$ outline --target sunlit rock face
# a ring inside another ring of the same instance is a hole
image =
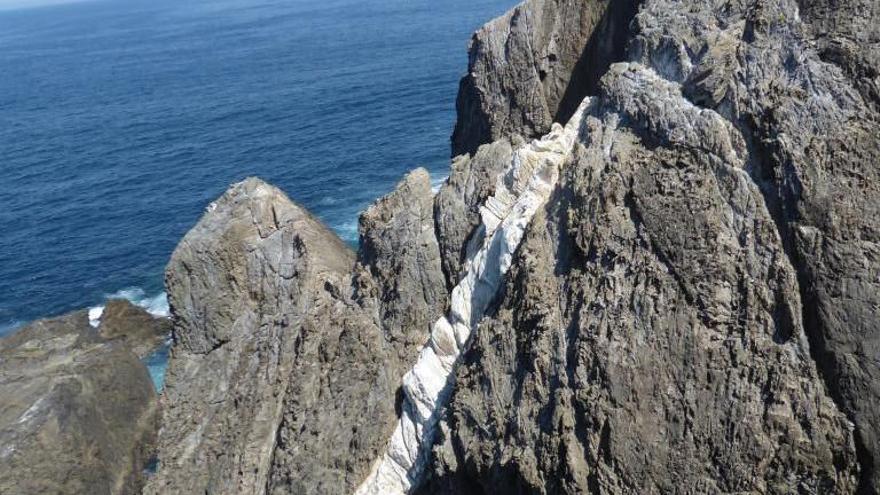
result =
[[[582,107],[566,128],[556,125],[550,134],[514,151],[510,162],[503,174],[498,176],[494,192],[480,209],[481,221],[468,247],[469,254],[464,267],[465,274],[460,283],[452,290],[450,310],[434,324],[428,344],[422,349],[414,366],[403,378],[404,399],[400,419],[387,448],[368,479],[356,490],[357,494],[404,494],[420,482],[427,462],[437,423],[454,384],[451,380],[462,351],[467,348],[473,328],[482,318],[489,305],[495,298],[525,229],[538,209],[543,206],[556,184],[561,168],[569,158],[583,111]]]
[[[406,177],[394,192],[377,202],[362,218],[362,252],[356,255],[324,225],[274,187],[254,178],[232,186],[223,197],[208,207],[204,216],[178,246],[167,269],[166,282],[174,324],[174,341],[163,402],[165,407],[159,449],[160,468],[147,487],[147,493],[344,493],[352,490],[366,477],[374,459],[381,454],[396,422],[400,381],[427,339],[431,321],[444,310],[447,298],[434,231],[430,176],[422,169]]]
[[[434,450],[432,472],[424,493],[471,493],[475,490],[536,493],[581,493],[597,489],[617,493],[673,491],[682,478],[703,493],[742,491],[782,493],[800,489],[815,493],[855,491],[859,472],[850,424],[827,394],[813,362],[800,316],[802,308],[796,275],[760,191],[746,171],[747,146],[733,126],[718,114],[695,106],[683,97],[679,85],[636,63],[611,67],[583,122],[583,131],[552,199],[533,219],[513,260],[498,308],[480,324],[455,378],[456,385]]]
[[[175,329],[158,472],[146,491],[232,493],[875,493],[878,485],[878,318],[880,283],[877,81],[875,24],[845,18],[822,2],[765,1],[711,2],[652,0],[624,2],[529,0],[481,29],[472,42],[468,74],[461,84],[450,177],[433,197],[427,172],[415,171],[361,215],[361,251],[353,254],[324,226],[269,185],[253,179],[232,187],[183,240],[168,267],[168,289]],[[840,5],[876,21],[876,11],[853,1]]]

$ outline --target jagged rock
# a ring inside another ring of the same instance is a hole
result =
[[[155,317],[143,309],[124,299],[109,300],[103,309],[98,328],[98,333],[103,337],[109,340],[119,340],[137,356],[143,359],[164,343],[171,331],[171,319]]]
[[[512,157],[512,146],[505,139],[480,147],[472,157],[466,154],[457,156],[452,162],[449,177],[441,187],[435,199],[435,211],[436,233],[442,259],[443,271],[447,280],[447,287],[450,291],[460,281],[469,243],[480,223],[480,207],[494,192],[497,177],[504,172]]]
[[[453,150],[453,171],[431,207],[425,172],[415,172],[363,216],[362,247],[357,260],[335,237],[276,190],[255,180],[236,186],[214,206],[176,251],[167,276],[176,327],[159,474],[147,492],[288,493],[611,493],[877,493],[880,461],[880,336],[880,267],[876,8],[859,0],[845,0],[840,11],[819,0],[795,0],[673,1],[530,0],[478,32],[472,42],[469,73],[461,82]],[[432,453],[426,449],[439,429]]]
[[[670,79],[683,83],[685,96],[695,104],[713,109],[735,125],[749,146],[747,169],[762,192],[798,276],[803,308],[802,320],[811,343],[811,351],[834,399],[856,425],[856,443],[863,473],[860,490],[871,494],[880,490],[880,329],[877,309],[880,305],[880,217],[880,116],[876,107],[878,6],[846,1],[841,4],[805,1],[802,13],[794,1],[751,2],[732,6],[720,14],[706,4],[677,4],[653,0],[639,14],[631,58],[659,68]],[[848,47],[844,57],[829,56],[828,47],[843,41]]]
[[[723,2],[645,0],[631,25],[626,58],[638,64],[613,66],[596,91],[584,90],[595,97],[575,158],[543,217],[535,220],[514,262],[497,313],[481,326],[457,378],[456,392],[435,451],[433,478],[424,492],[614,492],[876,493],[880,484],[880,362],[878,217],[880,202],[876,4],[854,0],[838,3],[787,0]],[[508,133],[527,135],[535,127],[526,122]],[[457,129],[473,127],[474,122],[459,122]]]
[[[122,343],[106,341],[90,326],[86,312],[80,311],[63,316],[35,322],[0,340],[0,493],[7,495],[29,495],[37,493],[82,494],[139,494],[143,481],[143,470],[150,456],[158,425],[156,394],[145,366]]]
[[[681,96],[679,86],[638,65],[616,65],[605,75],[555,199],[533,222],[514,260],[497,314],[483,322],[459,371],[443,440],[435,450],[434,479],[424,492],[449,493],[495,492],[516,493],[726,493],[850,493],[856,488],[858,470],[850,426],[826,393],[811,357],[801,321],[801,304],[796,275],[760,191],[745,170],[746,146],[733,126],[713,111],[698,109]]]
[[[431,326],[447,305],[447,292],[435,230],[430,174],[422,167],[408,174],[391,194],[379,199],[360,216],[360,241],[359,260],[367,268],[378,285],[378,298],[381,306],[379,319],[393,347],[397,350],[400,374],[410,368],[415,357],[426,341]]]
[[[880,3],[873,0],[846,0],[831,2],[824,0],[802,0],[798,2],[800,9],[800,15],[821,59],[838,65],[853,82],[854,87],[860,91],[865,99],[873,104],[875,112],[880,110],[880,25],[877,21],[880,16]]]
[[[453,157],[465,153],[474,154],[480,145],[515,136],[536,138],[548,133],[553,122],[566,123],[584,97],[595,91],[595,84],[611,63],[622,59],[625,52],[629,21],[635,13],[638,2],[634,0],[528,0],[504,15],[487,24],[473,35],[469,52],[468,73],[461,81],[456,104],[458,117],[452,138]]]
[[[332,232],[276,189],[254,178],[233,186],[203,217],[176,248],[165,277],[174,326],[174,343],[167,376],[163,428],[160,435],[159,470],[147,487],[146,493],[348,493],[365,477],[394,426],[401,374],[429,333],[427,319],[445,306],[444,284],[433,229],[430,183],[423,170],[404,179],[397,190],[369,210],[362,221],[363,248],[360,261]]]

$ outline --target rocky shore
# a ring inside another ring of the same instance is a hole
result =
[[[110,301],[98,329],[91,327],[86,310],[35,322],[0,340],[0,493],[9,495],[139,493],[144,483],[144,469],[154,452],[159,418],[157,396],[146,368],[139,359],[167,336],[170,324],[167,320],[157,319],[126,301]]]
[[[146,481],[144,493],[275,494],[702,493],[880,494],[880,8],[876,2],[806,0],[678,1],[529,0],[482,27],[472,38],[467,74],[460,83],[450,176],[435,195],[427,172],[417,168],[361,215],[357,253],[277,188],[254,178],[230,186],[179,244],[165,270],[173,339],[156,446],[159,470]],[[90,329],[84,312],[37,323],[0,342],[0,458],[0,492],[136,493],[142,484],[141,469],[156,433],[157,400],[139,358],[168,328],[110,304],[98,329]],[[67,446],[51,467],[38,455],[48,444]],[[17,469],[44,473],[30,486]]]

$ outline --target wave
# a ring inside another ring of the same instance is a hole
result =
[[[449,175],[441,175],[432,173],[431,180],[431,187],[432,193],[436,195],[440,189],[447,179]]]

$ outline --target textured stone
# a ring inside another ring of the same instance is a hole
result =
[[[468,73],[461,81],[456,105],[458,117],[452,138],[453,157],[465,153],[474,154],[480,145],[520,135],[528,140],[548,133],[553,122],[565,123],[586,95],[594,92],[598,80],[612,62],[620,60],[625,52],[629,21],[635,13],[637,0],[527,0],[504,15],[490,22],[474,34],[469,51]]]
[[[103,309],[97,332],[103,337],[109,340],[119,340],[139,358],[144,358],[164,343],[171,333],[171,321],[167,318],[155,317],[142,308],[136,306],[126,299],[109,300]]]
[[[357,488],[356,495],[405,495],[420,485],[430,458],[430,450],[435,434],[437,423],[445,407],[454,384],[451,379],[462,352],[466,349],[472,332],[495,297],[509,267],[513,255],[532,216],[543,206],[557,182],[560,168],[569,158],[583,111],[582,107],[565,128],[557,124],[546,137],[515,149],[505,172],[497,177],[494,192],[480,208],[480,235],[472,240],[475,247],[468,255],[464,269],[465,275],[452,291],[449,312],[434,323],[428,344],[422,349],[412,369],[402,377],[404,397],[398,423],[384,453],[375,465],[369,477]]]
[[[168,282],[175,327],[161,468],[148,493],[402,493],[411,488],[428,493],[878,493],[880,466],[880,330],[876,313],[880,305],[880,200],[876,5],[859,0],[618,1],[530,0],[483,28],[473,38],[468,72],[459,89],[451,176],[431,204],[427,174],[415,171],[363,215],[357,259],[326,229],[270,186],[252,180],[234,187],[183,241],[169,265]],[[577,114],[571,134],[558,126]],[[425,448],[437,430],[431,456]]]
[[[444,309],[446,295],[434,230],[429,176],[422,169],[408,176],[392,193],[365,212],[361,225],[363,244],[359,260],[331,231],[275,188],[253,178],[235,185],[214,204],[177,247],[167,270],[166,283],[175,329],[164,398],[165,412],[159,452],[160,466],[146,493],[348,493],[364,479],[395,425],[400,378],[428,336],[430,319]]]
[[[475,234],[480,224],[480,207],[494,192],[497,177],[503,173],[512,156],[512,146],[505,140],[501,140],[480,147],[473,157],[466,154],[460,155],[452,161],[449,177],[441,187],[435,199],[435,216],[437,240],[442,258],[443,271],[447,280],[447,286],[450,291],[460,281],[469,243]]]
[[[35,322],[0,340],[0,493],[6,495],[57,494],[139,494],[143,481],[143,470],[150,456],[158,425],[156,394],[146,368],[121,342],[111,342],[101,338],[89,324],[86,312],[80,311],[63,316]],[[149,329],[128,326],[127,331],[137,335]]]
[[[845,493],[855,490],[858,470],[850,425],[827,395],[813,363],[801,321],[801,304],[796,275],[759,189],[744,169],[747,147],[732,125],[716,113],[695,107],[682,96],[679,86],[638,65],[614,65],[605,78],[584,125],[581,143],[555,197],[530,228],[514,260],[498,311],[482,324],[459,371],[443,437],[435,449],[434,479],[423,491],[439,493],[674,493],[678,492]]]
[[[378,285],[379,319],[391,344],[398,351],[398,369],[404,372],[412,366],[412,362],[427,339],[431,326],[447,305],[447,292],[435,230],[430,174],[422,167],[408,174],[397,186],[393,192],[380,199],[360,216],[360,240],[359,261],[367,268]]]
[[[812,353],[833,397],[856,425],[856,442],[863,472],[861,491],[874,494],[880,487],[880,321],[876,316],[880,301],[880,231],[876,220],[880,211],[880,140],[880,119],[876,109],[877,7],[852,2],[832,3],[805,1],[803,13],[793,1],[751,2],[733,5],[720,15],[708,5],[696,3],[692,6],[659,1],[648,2],[638,18],[632,58],[663,69],[669,78],[683,83],[685,96],[695,104],[716,110],[738,128],[748,146],[747,170],[761,190],[798,277],[803,306],[802,320],[811,342]],[[845,57],[829,56],[830,46],[846,41]],[[863,63],[873,64],[870,70],[857,68]]]

